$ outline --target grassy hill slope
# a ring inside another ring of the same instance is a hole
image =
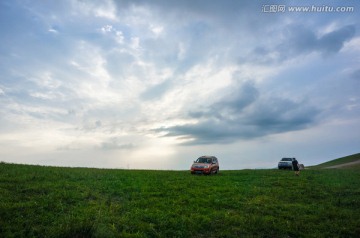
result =
[[[221,171],[219,175],[207,176],[190,175],[189,171],[147,171],[41,167],[0,163],[0,237],[250,237],[356,237],[360,232],[360,170],[306,170],[298,177],[291,171],[263,170]]]
[[[326,162],[312,167],[313,168],[320,169],[329,167],[339,165],[341,165],[353,162],[358,161],[360,160],[360,153],[356,153],[358,154],[355,154],[343,157]],[[355,165],[351,166],[347,166],[349,167],[353,167],[360,168],[360,165]],[[346,165],[345,167],[347,167]]]

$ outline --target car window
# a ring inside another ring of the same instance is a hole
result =
[[[205,158],[198,158],[196,162],[201,163],[206,163],[207,161],[207,159]]]
[[[195,161],[198,163],[207,163],[211,164],[212,163],[212,159],[210,158],[199,158]]]
[[[292,161],[292,159],[290,158],[284,158],[280,161]]]
[[[201,157],[199,158],[194,162],[199,163],[206,163],[210,164],[214,163],[218,163],[217,159],[215,158],[205,158]]]

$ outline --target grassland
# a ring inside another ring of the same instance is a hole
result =
[[[313,168],[319,169],[326,168],[334,166],[342,165],[357,161],[360,161],[360,153],[356,153],[358,154],[355,154],[343,157],[326,162],[312,167]],[[355,165],[345,166],[345,168],[355,168],[355,167],[360,169],[360,165],[358,164]]]
[[[306,170],[297,178],[291,171],[261,170],[223,171],[218,175],[208,176],[190,175],[189,171],[151,171],[62,168],[18,165],[0,163],[0,237],[357,237],[360,233],[360,170],[355,169],[341,170]]]

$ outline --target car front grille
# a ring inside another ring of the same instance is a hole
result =
[[[196,165],[196,166],[193,167],[195,168],[206,168],[203,166]]]

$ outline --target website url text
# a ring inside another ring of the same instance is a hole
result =
[[[318,6],[314,5],[308,6],[297,6],[277,5],[272,5],[268,4],[270,5],[263,5],[261,11],[264,13],[275,13],[295,12],[321,13],[351,13],[355,10],[353,6],[332,6],[324,5]]]

